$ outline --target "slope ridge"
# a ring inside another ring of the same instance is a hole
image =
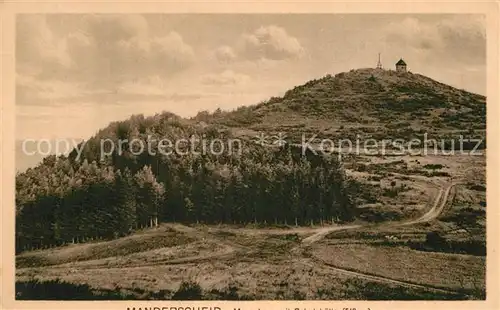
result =
[[[294,133],[301,132],[317,133],[325,137],[351,137],[354,133],[352,129],[356,129],[356,133],[377,138],[389,137],[408,138],[427,134],[433,137],[445,137],[460,135],[485,138],[486,116],[486,97],[447,85],[420,74],[408,72],[402,73],[390,70],[368,69],[353,70],[313,80],[289,90],[281,97],[274,97],[255,106],[243,107],[231,112],[220,112],[209,115],[201,113],[193,119],[220,124],[233,128],[244,128],[252,134],[257,131],[276,132],[287,132],[297,138]]]

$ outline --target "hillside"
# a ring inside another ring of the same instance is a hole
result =
[[[270,149],[255,144],[242,148],[241,152],[230,152],[222,154],[204,153],[199,144],[194,152],[185,152],[189,145],[180,153],[165,154],[157,151],[155,155],[146,151],[137,153],[132,144],[127,142],[122,145],[123,153],[116,149],[108,156],[101,158],[100,142],[106,139],[114,141],[141,141],[146,146],[149,138],[168,139],[186,139],[193,135],[227,142],[230,134],[214,126],[200,127],[166,112],[149,118],[136,116],[127,121],[114,123],[84,143],[84,150],[79,159],[76,150],[67,157],[48,157],[37,167],[16,176],[16,249],[21,251],[103,239],[114,239],[145,227],[156,227],[163,222],[175,222],[217,224],[223,223],[260,224],[272,223],[276,225],[291,223],[297,225],[310,224],[327,221],[332,222],[353,221],[356,212],[351,189],[355,182],[347,180],[337,158],[315,157],[302,157],[298,149],[290,146]]]
[[[274,97],[264,103],[230,112],[200,113],[194,119],[184,119],[167,112],[150,117],[134,116],[126,121],[112,123],[83,144],[81,157],[75,149],[68,157],[46,157],[39,166],[16,176],[16,197],[18,250],[125,235],[136,229],[166,221],[218,223],[241,223],[308,224],[330,222],[353,221],[359,213],[357,206],[374,198],[356,182],[345,177],[343,165],[334,158],[308,156],[303,158],[297,148],[290,146],[272,149],[253,144],[244,145],[241,153],[216,155],[199,153],[201,146],[196,144],[197,154],[134,154],[133,146],[125,143],[120,154],[117,148],[107,156],[101,157],[101,142],[105,140],[114,142],[137,139],[147,146],[149,139],[187,139],[194,136],[225,141],[232,137],[253,136],[260,131],[268,133],[287,133],[287,138],[298,139],[304,134],[343,139],[352,138],[357,134],[380,139],[413,138],[428,133],[430,137],[446,138],[460,135],[485,137],[485,98],[438,82],[418,74],[372,69],[359,69],[311,81],[286,92],[282,98]]]
[[[377,139],[421,137],[425,132],[430,137],[448,138],[457,136],[461,134],[468,137],[485,137],[486,117],[486,98],[480,95],[457,89],[416,73],[399,73],[391,70],[371,69],[358,69],[313,80],[287,91],[283,97],[274,97],[255,106],[243,107],[231,112],[224,112],[212,114],[201,113],[193,119],[217,123],[233,128],[235,132],[252,135],[256,132],[287,132],[291,138],[299,139],[301,134],[318,134],[318,137],[342,139],[355,137],[356,134]]]

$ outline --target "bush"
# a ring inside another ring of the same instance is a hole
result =
[[[430,232],[426,234],[426,238],[425,243],[430,246],[435,247],[442,247],[446,242],[445,238],[442,237],[439,233],[434,231],[435,232]]]
[[[464,207],[466,208],[459,209],[456,213],[444,216],[440,218],[441,221],[446,222],[453,222],[460,226],[465,227],[473,227],[477,225],[477,219],[485,216],[485,210],[481,209],[476,209],[469,207]]]
[[[55,279],[57,280],[41,281],[37,280],[23,281],[16,281],[15,285],[16,297],[15,295],[16,300],[114,300],[135,299],[134,296],[124,295],[117,291],[103,290],[96,290],[86,284],[75,284]]]
[[[367,168],[365,164],[359,163],[358,163],[356,167],[356,170],[359,172],[366,172],[367,170]]]
[[[467,184],[469,185],[469,189],[477,191],[481,191],[484,192],[486,191],[486,187],[484,185],[478,184]]]
[[[423,168],[428,169],[436,170],[438,169],[442,169],[443,167],[443,165],[439,164],[427,164],[423,166]]]
[[[409,190],[405,183],[399,186],[395,186],[395,182],[393,180],[391,183],[391,188],[385,188],[383,191],[382,195],[388,197],[393,198],[397,196],[398,196],[399,193],[402,192]]]
[[[359,212],[358,217],[363,220],[370,222],[378,223],[386,221],[391,221],[400,220],[402,217],[401,213],[396,211],[386,210],[380,210],[369,208],[364,208],[360,211]]]
[[[207,294],[207,299],[216,300],[240,300],[244,299],[246,300],[250,299],[250,298],[243,296],[239,296],[237,287],[233,285],[229,286],[223,290],[219,290],[213,289]]]
[[[179,288],[174,294],[172,297],[172,300],[202,300],[202,290],[199,284],[195,282],[189,281],[185,282],[182,282]]]
[[[483,240],[471,239],[469,240],[443,241],[441,244],[436,245],[432,245],[427,242],[407,242],[407,246],[412,249],[420,251],[437,252],[452,253],[465,254],[479,256],[486,256],[486,242]]]

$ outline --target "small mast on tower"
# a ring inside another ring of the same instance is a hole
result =
[[[378,60],[377,67],[375,68],[379,69],[382,69],[382,65],[380,57],[380,53],[378,53]]]

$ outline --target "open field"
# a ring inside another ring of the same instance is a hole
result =
[[[237,287],[240,295],[255,299],[269,298],[276,299],[289,299],[298,296],[309,299],[320,298],[317,294],[322,291],[329,292],[331,298],[349,297],[349,290],[356,287],[346,288],[346,283],[356,283],[360,286],[372,281],[333,270],[317,261],[313,256],[321,257],[325,252],[314,250],[302,253],[296,249],[301,246],[303,238],[316,230],[312,227],[307,234],[303,232],[284,234],[264,233],[260,234],[228,233],[227,229],[219,230],[212,226],[206,235],[206,229],[196,230],[202,240],[210,239],[209,245],[195,241],[177,246],[141,251],[118,257],[69,262],[48,267],[34,268],[18,268],[17,273],[17,281],[37,279],[46,281],[56,279],[77,284],[87,284],[98,289],[133,291],[138,289],[150,292],[157,292],[164,290],[174,292],[183,281],[193,281],[200,284],[204,290],[223,290],[229,287]],[[314,247],[334,252],[339,259],[348,257],[359,250],[359,255],[365,255],[365,261],[353,260],[353,265],[339,267],[364,273],[375,273],[374,269],[382,272],[394,269],[394,265],[390,263],[384,264],[389,256],[400,252],[398,248],[388,247],[383,251],[375,251],[365,246],[347,245],[343,247],[327,246],[329,242],[317,242]],[[383,274],[389,278],[422,284],[424,288],[402,285],[407,290],[425,291],[426,286],[433,292],[432,286],[448,288],[452,291],[457,287],[455,279],[443,278],[441,285],[437,285],[428,278],[410,279],[396,275],[404,269],[404,261],[400,261],[398,269],[389,274]],[[444,254],[433,259],[452,267],[460,267],[468,261],[473,261],[477,266],[468,271],[473,273],[480,269],[482,261],[476,257],[463,261],[464,256]],[[25,258],[29,255],[42,257],[49,254],[42,250],[37,253],[25,253],[18,258]],[[175,257],[167,259],[161,253],[177,253]],[[164,227],[156,230],[157,236],[165,235]],[[423,262],[428,257],[421,254]],[[182,240],[190,240],[185,235]],[[385,281],[375,281],[380,285]],[[414,292],[414,298],[418,298],[418,294]],[[417,264],[408,267],[418,268]]]
[[[392,279],[455,290],[480,288],[484,290],[485,266],[485,258],[471,255],[450,255],[442,253],[416,251],[405,247],[383,246],[368,246],[364,244],[344,244],[325,247],[321,245],[316,245],[312,255],[329,265]]]
[[[172,299],[184,283],[196,283],[203,292],[197,299],[386,299],[482,299],[485,295],[485,257],[472,253],[449,250],[428,243],[427,234],[433,230],[445,237],[448,243],[471,239],[469,231],[484,233],[485,220],[484,171],[481,178],[482,157],[464,157],[428,157],[415,159],[411,157],[382,159],[373,157],[364,158],[366,172],[353,167],[347,171],[353,176],[379,188],[375,203],[366,206],[366,210],[381,212],[396,212],[400,215],[390,220],[358,220],[353,223],[338,225],[259,227],[227,225],[202,225],[162,224],[157,228],[144,230],[129,236],[110,241],[101,241],[22,253],[16,257],[16,281],[28,283],[58,280],[75,285],[88,285],[92,290],[120,292],[119,298]],[[438,165],[451,176],[423,176],[421,171],[424,165]],[[383,195],[381,189],[399,187],[406,183],[405,190],[392,195]],[[476,214],[475,220],[459,221],[464,212]]]

